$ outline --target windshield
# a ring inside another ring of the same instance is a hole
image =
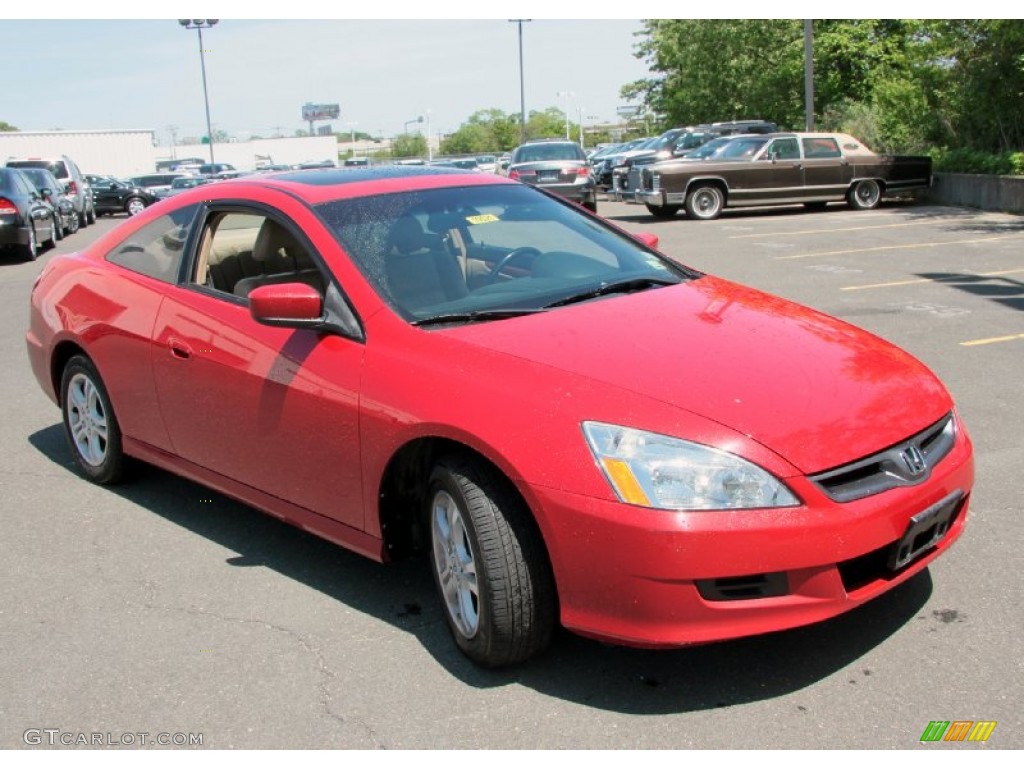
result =
[[[716,155],[716,159],[748,159],[753,157],[770,139],[761,137],[735,139],[720,150],[720,152]]]
[[[719,137],[711,140],[695,149],[685,152],[684,157],[692,159],[705,159],[716,155],[721,151],[723,147],[736,139],[731,136],[729,137]]]
[[[665,260],[650,249],[572,205],[525,185],[502,184],[426,190],[335,201],[316,207],[345,250],[382,297],[406,320],[422,323],[450,317],[456,322],[536,311],[576,298],[598,300],[614,284],[629,282],[620,292],[647,289],[684,280],[698,275]],[[598,289],[606,291],[590,297]]]

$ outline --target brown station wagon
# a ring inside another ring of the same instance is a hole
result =
[[[883,195],[930,187],[931,181],[931,159],[926,156],[889,156],[876,154],[850,135],[827,133],[775,133],[766,135],[738,137],[708,161],[670,160],[654,164],[643,171],[640,188],[635,192],[635,202],[644,203],[655,217],[668,218],[684,207],[689,218],[707,220],[717,218],[725,207],[780,205],[800,203],[811,209],[823,209],[829,202],[845,200],[854,209],[872,209],[878,205]]]

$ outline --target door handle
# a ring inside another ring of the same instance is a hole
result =
[[[182,340],[175,338],[170,338],[168,343],[171,356],[177,359],[184,360],[190,359],[192,355],[192,350],[190,346]]]

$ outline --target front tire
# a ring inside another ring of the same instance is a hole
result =
[[[714,185],[708,184],[695,187],[686,196],[685,207],[689,218],[699,220],[712,220],[718,218],[724,206],[724,197],[720,188]]]
[[[650,214],[659,219],[671,219],[676,215],[680,208],[678,205],[658,205],[646,204],[646,207]]]
[[[527,508],[505,477],[490,465],[475,457],[455,455],[439,460],[430,477],[427,512],[432,570],[449,627],[460,650],[478,665],[490,668],[505,666],[522,661],[541,652],[548,645],[555,624],[556,602],[554,582],[541,537]]]
[[[880,184],[874,180],[869,179],[856,182],[851,188],[847,195],[848,204],[853,208],[857,210],[870,210],[878,207],[881,200],[882,192]]]
[[[66,363],[61,380],[61,404],[66,436],[77,466],[87,478],[98,484],[115,484],[122,476],[125,462],[119,425],[102,380],[91,360],[83,355],[75,355]]]

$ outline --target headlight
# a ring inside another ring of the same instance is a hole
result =
[[[788,488],[765,470],[733,454],[680,439],[629,428],[595,422],[584,422],[582,427],[591,452],[618,496],[623,502],[658,509],[710,510],[763,508],[797,506],[800,502]]]

